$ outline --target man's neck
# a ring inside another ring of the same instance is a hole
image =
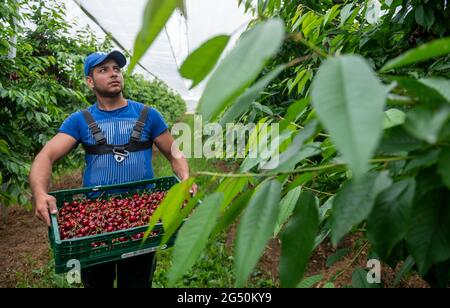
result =
[[[112,98],[108,97],[101,97],[97,96],[98,108],[102,110],[109,111],[115,110],[124,107],[128,104],[126,98],[125,100],[121,94],[120,96]]]

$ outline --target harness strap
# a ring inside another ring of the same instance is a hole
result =
[[[148,141],[131,142],[127,144],[123,145],[112,145],[108,144],[96,145],[88,145],[82,144],[87,154],[97,155],[104,154],[114,154],[121,153],[125,154],[128,152],[135,152],[145,150],[151,148],[152,144],[152,140],[146,140]]]
[[[130,143],[133,142],[139,142],[141,137],[142,132],[145,125],[145,121],[146,121],[149,110],[149,108],[148,106],[144,106],[143,110],[141,111],[140,116],[133,129],[133,131],[130,139]]]
[[[84,109],[82,112],[83,116],[88,125],[89,128],[93,135],[96,143],[92,145],[82,144],[87,154],[99,155],[102,154],[113,154],[127,156],[129,152],[135,152],[145,150],[151,148],[153,142],[151,139],[146,141],[140,141],[142,133],[149,110],[149,106],[144,106],[134,127],[131,135],[129,143],[121,145],[116,145],[108,144],[105,137],[89,111]]]
[[[106,144],[106,139],[103,134],[101,130],[98,126],[91,114],[88,110],[82,110],[82,113],[84,118],[88,125],[88,126],[92,133],[94,137],[96,144]]]

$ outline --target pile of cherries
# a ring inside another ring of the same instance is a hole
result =
[[[145,192],[139,195],[135,193],[132,197],[120,198],[113,197],[107,200],[98,198],[94,200],[87,199],[69,202],[64,202],[63,206],[58,213],[57,218],[60,234],[62,240],[88,236],[132,228],[149,224],[151,216],[157,208],[167,193],[163,191],[157,191],[149,193]],[[143,238],[144,233],[139,233],[132,236],[131,240],[138,240]],[[113,240],[113,242],[124,242],[131,239],[123,237]],[[102,246],[107,244],[106,243],[92,243],[92,247]],[[151,233],[153,237],[159,233],[156,230]]]

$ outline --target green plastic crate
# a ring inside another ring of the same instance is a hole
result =
[[[55,261],[55,273],[63,273],[73,269],[73,260],[77,260],[82,268],[104,263],[123,259],[151,252],[160,249],[165,249],[173,246],[177,233],[174,234],[164,246],[159,248],[163,235],[162,223],[158,223],[151,232],[157,231],[159,235],[149,236],[144,244],[142,244],[142,239],[136,240],[131,239],[132,236],[147,230],[147,226],[143,226],[100,234],[71,239],[61,240],[57,220],[57,214],[51,215],[51,225],[49,228],[49,238]],[[89,197],[93,194],[100,194],[96,198],[108,198],[114,196],[126,197],[142,190],[149,191],[167,191],[174,185],[181,181],[175,176],[171,176],[122,184],[99,186],[86,188],[62,190],[48,193],[56,198],[58,210],[62,207],[64,202],[68,202]],[[113,239],[121,238],[124,237],[130,240],[123,242],[117,242],[113,243]],[[96,247],[92,247],[92,243],[98,243],[103,241],[106,245]]]

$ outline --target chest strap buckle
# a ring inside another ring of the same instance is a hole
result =
[[[115,160],[120,163],[121,161],[122,163],[129,154],[129,152],[122,147],[114,147],[113,150]]]

